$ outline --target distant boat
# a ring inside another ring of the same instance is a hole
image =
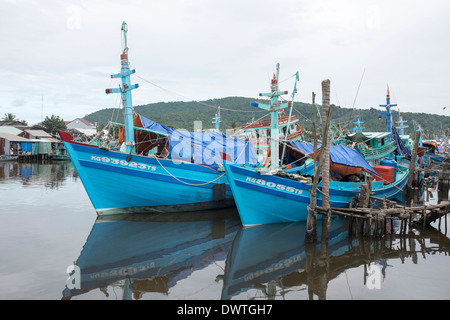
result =
[[[372,166],[379,166],[383,160],[390,159],[395,161],[396,155],[400,155],[404,157],[410,158],[411,154],[404,140],[403,129],[407,127],[402,125],[406,122],[401,119],[401,125],[397,128],[393,126],[392,115],[400,113],[391,109],[393,107],[398,105],[392,103],[391,105],[389,88],[388,87],[386,97],[386,105],[379,105],[387,110],[379,113],[380,117],[385,114],[386,118],[386,131],[372,132],[363,131],[364,127],[360,127],[364,122],[360,121],[359,114],[352,134],[346,136],[347,144],[356,144],[355,148],[357,149]],[[396,129],[403,130],[399,133]]]
[[[0,162],[12,161],[16,161],[18,158],[18,156],[6,155],[0,155]]]
[[[49,156],[51,160],[56,161],[70,161],[70,158],[64,146],[62,145],[63,146],[58,146]]]
[[[251,165],[257,165],[256,155],[250,143],[226,136],[223,132],[202,133],[174,130],[164,125],[156,123],[140,115],[133,115],[131,90],[138,88],[137,84],[131,85],[129,76],[136,72],[129,68],[127,40],[127,24],[123,22],[122,27],[124,43],[124,50],[121,56],[121,72],[111,77],[122,79],[122,87],[114,89],[107,89],[105,93],[121,93],[124,109],[124,124],[120,131],[124,142],[120,150],[113,150],[106,147],[85,143],[76,142],[68,132],[59,131],[60,136],[93,205],[99,215],[135,212],[179,212],[204,210],[234,206],[235,205],[225,172],[220,167],[224,154],[232,162]]]
[[[445,158],[446,157],[445,152],[445,148],[442,144],[438,144],[435,140],[423,140],[422,143],[422,147],[425,148],[424,161],[424,165],[428,164],[428,162],[436,164],[440,164]]]
[[[269,153],[271,135],[270,134],[270,127],[271,119],[264,119],[243,124],[240,128],[240,132],[237,136],[242,139],[250,141],[255,148],[259,163],[263,163]],[[278,116],[279,122],[279,134],[277,138],[281,140],[292,141],[301,141],[303,137],[303,133],[299,123],[299,121],[295,115],[288,116],[284,112],[280,112]]]
[[[244,167],[228,162],[224,163],[225,168],[241,220],[244,226],[283,222],[306,221],[308,214],[307,208],[311,201],[310,192],[312,185],[312,180],[303,176],[286,174],[281,170],[279,159],[279,150],[278,141],[272,140],[271,151],[271,167],[267,170]],[[356,174],[362,171],[379,178],[379,181],[372,182],[372,195],[391,199],[401,192],[406,184],[408,169],[399,167],[397,173],[391,170],[388,174],[393,174],[389,182],[382,177],[372,168],[358,151],[341,145],[330,146],[331,163],[336,171],[344,173],[348,176]],[[353,198],[360,192],[363,182],[339,181],[330,181],[329,200],[332,207],[348,207]],[[259,107],[271,111],[272,115],[271,119],[276,120],[278,110],[288,107],[288,103],[280,103],[279,96],[287,92],[278,90],[278,78],[279,66],[272,82],[271,93],[260,94],[271,97],[270,105],[263,105]],[[297,142],[289,142],[292,146],[305,155],[314,153],[312,144],[308,144]],[[318,206],[322,204],[321,190],[317,190],[317,197]],[[271,130],[277,131],[277,124],[271,121]]]

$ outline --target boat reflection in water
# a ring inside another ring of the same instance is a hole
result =
[[[75,263],[80,269],[81,278],[79,288],[70,289],[66,286],[63,292],[63,299],[69,299],[75,296],[82,295],[98,288],[108,297],[108,286],[123,287],[122,299],[140,299],[144,293],[153,292],[168,294],[170,288],[174,286],[177,282],[190,276],[194,271],[202,269],[217,261],[225,261],[235,235],[241,226],[238,214],[235,210],[218,210],[208,217],[207,212],[157,215],[148,215],[130,214],[123,216],[98,217],[91,231],[79,257]]]
[[[236,209],[205,213],[179,214],[154,216],[131,215],[115,220],[110,217],[98,218],[75,264],[80,268],[81,280],[80,288],[70,290],[66,287],[63,293],[63,300],[78,296],[82,299],[103,299],[107,298],[188,300],[192,299],[253,300],[267,300],[341,299],[346,295],[341,288],[343,281],[352,283],[352,288],[362,287],[364,298],[377,298],[375,290],[368,290],[373,278],[371,271],[376,265],[380,276],[379,281],[383,282],[388,273],[396,276],[389,278],[389,290],[382,290],[384,299],[400,299],[404,297],[404,286],[421,289],[413,279],[402,277],[401,273],[413,273],[419,278],[427,279],[430,288],[439,285],[445,278],[428,279],[429,269],[421,266],[420,257],[424,259],[441,254],[450,255],[450,240],[447,233],[432,227],[399,235],[400,224],[386,227],[388,231],[384,236],[367,238],[349,236],[347,222],[344,217],[333,217],[329,233],[323,238],[321,221],[318,222],[317,242],[305,241],[306,222],[268,224],[246,228],[242,227]]]
[[[321,240],[320,227],[316,243],[305,242],[306,222],[270,224],[256,226],[249,228],[242,228],[237,234],[227,261],[222,295],[222,299],[229,299],[245,291],[247,299],[262,298],[270,299],[281,295],[276,287],[280,287],[282,291],[287,289],[286,285],[290,286],[288,279],[302,277],[306,272],[308,261],[312,262],[316,255],[321,249]],[[322,253],[327,256],[337,256],[345,252],[348,247],[346,219],[338,217],[332,220],[328,236],[328,246],[327,251]],[[306,282],[299,281],[296,285],[306,284]]]
[[[344,274],[348,277],[347,271],[351,269],[360,270],[356,272],[358,285],[371,289],[381,289],[381,285],[390,269],[401,264],[402,269],[407,268],[404,264],[419,265],[419,258],[441,253],[450,254],[450,240],[446,232],[430,227],[420,231],[416,230],[404,235],[399,235],[400,225],[396,223],[388,229],[393,231],[382,237],[349,237],[347,223],[344,218],[336,218],[331,221],[331,227],[328,237],[328,242],[321,241],[322,236],[318,233],[317,242],[305,242],[306,223],[302,222],[265,225],[239,230],[227,259],[222,295],[223,300],[280,300],[327,299],[327,291],[330,282]],[[384,297],[391,299],[404,299],[404,292],[400,286],[398,290],[384,291]],[[334,290],[330,299],[343,299],[342,292]],[[378,290],[364,290],[370,294]],[[429,286],[436,285],[430,281]],[[402,277],[397,281],[405,281]]]

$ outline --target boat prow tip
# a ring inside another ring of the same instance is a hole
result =
[[[60,136],[62,140],[62,141],[67,142],[73,141],[73,138],[71,134],[69,133],[58,129],[58,133]]]

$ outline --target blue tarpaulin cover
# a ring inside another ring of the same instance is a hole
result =
[[[392,134],[394,139],[396,143],[397,149],[398,154],[403,155],[408,159],[412,158],[411,157],[411,151],[406,147],[404,142],[401,139],[395,127],[392,127]]]
[[[206,165],[215,169],[226,159],[231,162],[239,164],[243,164],[247,163],[254,166],[258,165],[257,155],[252,144],[237,138],[228,136],[222,132],[190,132],[183,130],[176,130],[155,122],[141,115],[140,116],[142,123],[145,128],[169,137],[170,158],[177,160],[181,160]]]
[[[180,130],[174,130],[169,138],[169,143],[171,154],[171,158],[179,160],[190,161],[194,163],[206,165],[213,168],[216,168],[226,159],[231,162],[239,164],[249,164],[255,166],[259,164],[256,153],[253,146],[250,142],[244,141],[235,137],[231,137],[222,132],[191,132]]]
[[[372,173],[378,175],[374,169],[370,165],[366,160],[358,151],[342,145],[331,145],[330,148],[330,158],[333,163],[353,167],[360,168]],[[314,145],[310,143],[298,142],[289,142],[293,147],[297,149],[301,152],[308,155],[314,153]],[[321,146],[319,144],[317,148],[318,150]]]
[[[145,128],[153,131],[153,132],[168,136],[169,135],[175,130],[173,129],[161,124],[159,124],[141,115],[139,115],[143,126]]]

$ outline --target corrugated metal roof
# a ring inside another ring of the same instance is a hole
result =
[[[35,139],[31,141],[44,142],[51,142],[56,143],[61,142],[57,139],[53,138],[43,138],[39,139]]]
[[[29,139],[22,137],[18,136],[8,133],[0,132],[0,138],[3,138],[10,141],[17,142],[36,142],[36,140]]]
[[[29,130],[24,130],[31,135],[35,136],[36,137],[53,137],[50,134],[42,130],[31,130],[27,129]]]
[[[0,126],[0,132],[7,133],[15,135],[22,133],[22,130],[16,128],[12,126]]]

